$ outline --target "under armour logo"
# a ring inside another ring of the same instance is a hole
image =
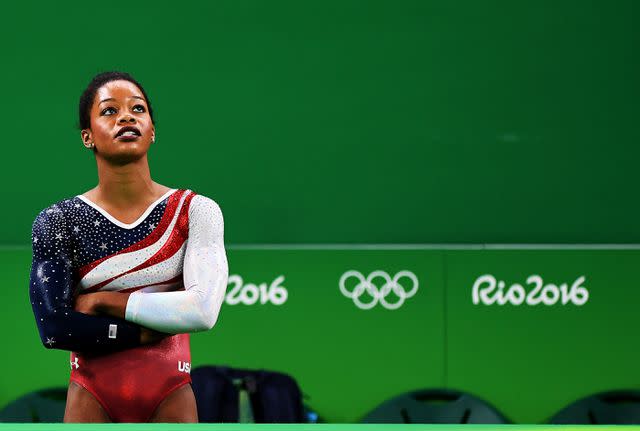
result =
[[[79,362],[78,364],[79,358],[77,357],[78,356],[74,357],[74,361],[70,361],[71,370],[72,368],[73,370],[75,366],[76,371],[79,367]]]

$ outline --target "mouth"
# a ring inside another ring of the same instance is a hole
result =
[[[141,136],[141,133],[139,129],[133,126],[126,126],[122,128],[116,133],[115,138],[122,140],[134,140]]]

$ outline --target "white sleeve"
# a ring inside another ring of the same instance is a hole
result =
[[[213,200],[201,195],[195,195],[192,200],[189,209],[189,233],[184,257],[183,276],[185,291],[151,293],[136,291],[129,296],[124,319],[155,330],[168,333],[180,333],[201,331],[211,329],[217,320],[226,289],[228,274],[228,265],[223,241],[224,225],[222,213],[219,207]]]

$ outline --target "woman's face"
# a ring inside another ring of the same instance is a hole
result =
[[[148,112],[148,106],[143,94],[135,84],[124,80],[115,80],[107,83],[97,90],[90,113],[90,122],[91,128],[82,131],[82,138],[86,147],[93,143],[96,149],[96,155],[116,163],[128,163],[138,159],[146,154],[155,136],[154,127]]]

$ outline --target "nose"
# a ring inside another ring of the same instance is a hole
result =
[[[135,117],[133,116],[129,113],[123,113],[118,119],[118,123],[121,124],[131,123],[135,123],[136,121]]]

